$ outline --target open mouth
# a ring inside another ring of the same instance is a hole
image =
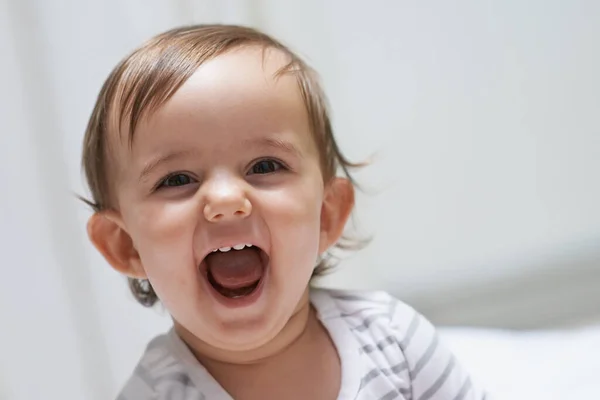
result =
[[[215,250],[204,258],[204,262],[206,265],[206,274],[207,280],[217,293],[226,298],[231,299],[240,299],[249,296],[257,290],[265,274],[266,267],[268,264],[268,256],[263,250],[256,246],[248,244],[240,244],[232,247],[226,247]]]

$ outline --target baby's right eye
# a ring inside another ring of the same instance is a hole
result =
[[[195,180],[188,175],[183,173],[178,173],[167,176],[158,186],[158,188],[173,187],[177,187],[187,185],[193,183]]]

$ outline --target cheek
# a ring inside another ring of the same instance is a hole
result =
[[[152,248],[156,246],[165,247],[171,247],[176,244],[181,242],[181,239],[190,235],[193,230],[197,218],[194,217],[194,206],[191,201],[172,203],[154,201],[138,205],[132,216],[132,225],[127,225],[135,227],[133,234],[135,243],[139,250],[146,248]]]
[[[270,231],[273,249],[282,249],[274,254],[278,260],[278,264],[283,268],[291,267],[300,268],[297,272],[310,270],[314,268],[318,253],[320,229],[320,218],[322,203],[323,190],[318,180],[313,179],[295,186],[281,189],[266,196],[262,205],[263,213]]]
[[[132,226],[131,233],[134,244],[139,254],[143,266],[151,282],[169,282],[175,280],[181,280],[180,284],[186,281],[186,274],[172,274],[175,268],[185,270],[188,264],[193,264],[194,260],[192,241],[197,217],[194,212],[195,206],[190,202],[182,202],[169,204],[154,202],[148,202],[137,206],[127,222],[128,226]]]

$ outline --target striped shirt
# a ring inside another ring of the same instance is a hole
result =
[[[311,300],[321,322],[328,331],[340,357],[342,376],[338,400],[440,400],[485,399],[485,394],[476,387],[456,359],[440,340],[433,326],[412,308],[383,292],[364,292],[314,289],[311,293]],[[171,331],[152,340],[130,379],[125,386],[117,400],[233,400],[198,362],[175,332]]]

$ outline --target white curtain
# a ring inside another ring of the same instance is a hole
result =
[[[82,135],[99,88],[112,67],[131,49],[152,35],[177,25],[204,22],[244,23],[266,30],[293,47],[320,71],[333,107],[334,123],[343,149],[355,160],[375,154],[374,165],[358,176],[368,190],[358,201],[358,226],[363,234],[374,234],[375,240],[365,251],[352,256],[323,284],[384,289],[429,306],[430,313],[447,314],[442,293],[462,292],[540,271],[544,274],[579,267],[568,261],[585,255],[585,271],[598,271],[600,232],[600,94],[600,2],[588,1],[383,1],[170,0],[115,0],[93,1],[59,0],[2,0],[0,7],[0,365],[0,399],[112,399],[136,363],[148,339],[170,325],[166,312],[145,310],[130,298],[124,280],[110,269],[86,240],[85,225],[89,212],[74,196],[86,193],[79,166]],[[593,294],[595,286],[580,281],[576,286]],[[473,315],[490,314],[482,305]]]

